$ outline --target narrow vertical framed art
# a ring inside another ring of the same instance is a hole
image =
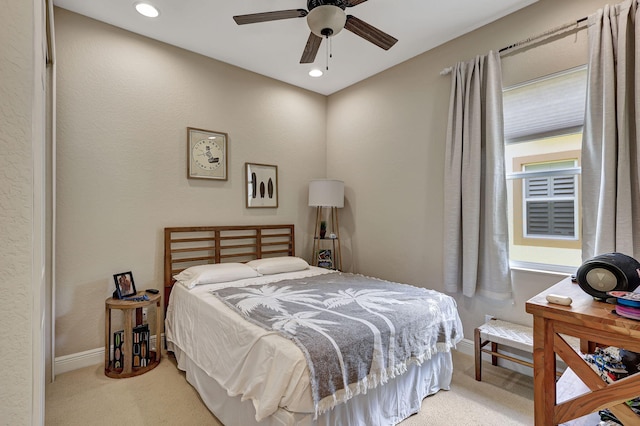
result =
[[[246,181],[245,185],[246,203],[246,208],[277,208],[278,206],[277,166],[264,164],[250,163],[245,163],[245,177]]]

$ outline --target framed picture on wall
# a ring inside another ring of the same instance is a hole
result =
[[[128,272],[119,273],[113,275],[115,283],[116,289],[114,296],[119,299],[127,297],[133,296],[137,293],[134,282],[132,272],[128,270]]]
[[[277,166],[273,165],[250,163],[245,163],[246,189],[246,208],[278,208],[278,203],[277,170]]]
[[[188,151],[187,155],[188,165],[188,178],[208,179],[227,180],[227,143],[228,135],[224,133],[188,127],[187,130],[187,139]]]

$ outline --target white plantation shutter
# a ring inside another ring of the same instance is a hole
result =
[[[565,237],[574,238],[576,234],[576,222],[575,218],[576,206],[576,176],[562,175],[560,176],[532,177],[524,179],[525,191],[525,197],[526,235],[544,237]]]

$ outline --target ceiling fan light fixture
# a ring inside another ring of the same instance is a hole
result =
[[[135,3],[135,7],[138,12],[144,16],[152,18],[159,16],[159,10],[154,6],[148,3],[143,2]]]
[[[322,5],[314,8],[307,14],[307,23],[312,33],[320,37],[329,37],[334,36],[340,32],[343,29],[346,22],[346,14],[340,7],[332,5]]]

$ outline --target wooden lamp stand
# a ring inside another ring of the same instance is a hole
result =
[[[337,270],[342,270],[342,265],[340,239],[340,229],[338,219],[338,208],[344,207],[344,182],[337,180],[324,179],[311,181],[309,185],[309,206],[316,207],[316,219],[314,229],[314,234],[312,256],[312,266],[322,266]],[[323,215],[323,208],[330,208],[330,225],[331,232],[328,238],[320,233]],[[323,264],[319,258],[323,246],[332,246],[331,259],[331,265]]]
[[[331,243],[334,255],[333,264],[333,269],[342,270],[341,252],[340,241],[339,227],[337,207],[330,207],[330,213],[331,229],[334,230],[335,238],[330,237],[328,238],[320,236],[320,228],[322,220],[323,206],[316,206],[316,218],[313,245],[313,255],[312,262],[313,266],[318,266],[318,257],[320,250],[320,244],[325,240],[331,241]]]

